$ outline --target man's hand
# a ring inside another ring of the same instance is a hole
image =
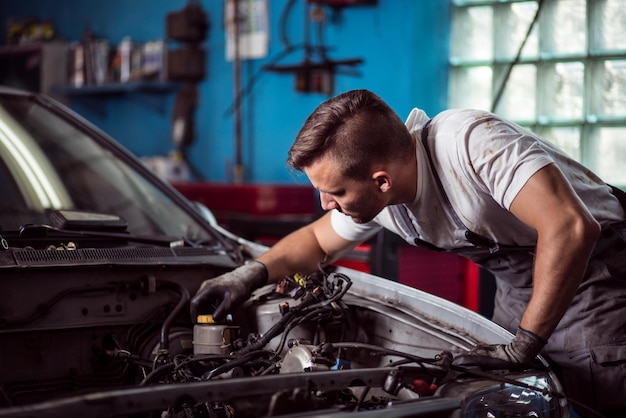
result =
[[[196,294],[191,300],[190,305],[191,319],[195,322],[200,309],[209,306],[216,306],[213,315],[214,320],[219,321],[225,318],[226,314],[239,303],[248,298],[253,290],[262,286],[267,283],[268,277],[268,272],[266,266],[262,263],[258,261],[254,261],[237,268],[230,272],[211,279],[205,280]]]
[[[508,345],[480,345],[475,347],[467,353],[459,355],[453,360],[452,364],[458,366],[477,366],[484,370],[515,369],[522,369],[530,365],[546,343],[543,339],[535,334],[520,327],[515,336]]]

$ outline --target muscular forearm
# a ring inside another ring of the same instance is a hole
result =
[[[275,282],[286,276],[296,273],[307,274],[317,270],[321,262],[331,262],[345,251],[353,247],[356,243],[348,241],[342,238],[335,232],[331,222],[331,213],[327,212],[326,214],[312,223],[290,234],[278,242],[267,252],[257,259],[267,266],[269,277],[269,282]]]
[[[599,232],[599,225],[592,219],[580,219],[573,225],[568,224],[551,232],[539,237],[533,275],[533,293],[520,324],[523,328],[531,331],[547,340],[570,305],[584,275],[592,248]]]
[[[533,275],[533,290],[531,298],[521,320],[521,327],[534,333],[547,340],[570,305],[585,272],[591,251],[600,232],[600,226],[583,203],[575,193],[565,177],[555,164],[550,164],[536,172],[525,184],[513,201],[510,207],[511,212],[527,225],[536,231],[538,239],[536,248]]]
[[[269,277],[269,282],[275,282],[286,276],[297,272],[305,274],[315,271],[326,256],[315,238],[312,228],[309,226],[298,230],[288,235],[278,242],[267,252],[257,259],[262,262],[267,266]]]

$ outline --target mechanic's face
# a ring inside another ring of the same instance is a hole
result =
[[[366,223],[373,219],[386,205],[385,195],[381,190],[380,181],[374,178],[363,180],[357,180],[349,179],[341,175],[340,170],[330,157],[322,157],[304,170],[313,185],[320,193],[321,206],[325,211],[336,209],[349,216],[357,223]]]

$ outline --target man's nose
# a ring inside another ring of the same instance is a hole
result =
[[[334,199],[327,194],[322,192],[321,194],[320,192],[320,199],[322,208],[326,211],[334,209],[338,206]]]

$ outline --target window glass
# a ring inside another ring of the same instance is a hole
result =
[[[537,98],[539,109],[538,120],[545,122],[552,121],[575,120],[583,120],[584,68],[584,63],[576,61],[574,62],[559,62],[547,64],[542,67],[541,86]]]
[[[0,226],[7,231],[16,231],[26,223],[49,223],[48,212],[52,209],[77,210],[121,216],[128,222],[128,232],[138,235],[167,235],[177,237],[187,237],[193,241],[210,239],[207,230],[200,225],[186,212],[132,165],[115,154],[113,146],[108,146],[90,131],[44,106],[31,96],[3,95],[0,101],[0,174],[5,177],[0,182],[11,186],[9,199],[4,199],[0,207]]]
[[[476,107],[491,111],[533,129],[615,185],[626,188],[626,0],[503,0],[491,1],[453,0],[453,31],[450,62],[449,108]]]
[[[591,9],[592,23],[592,27],[590,36],[591,42],[591,49],[593,52],[612,51],[626,51],[626,0],[595,0]]]
[[[456,107],[461,108],[469,108],[488,109],[491,102],[492,91],[491,87],[492,83],[492,68],[488,66],[478,66],[474,67],[464,67],[453,69],[450,90],[453,95],[452,100]]]
[[[581,155],[580,142],[580,127],[537,127],[534,131],[549,142],[555,145],[562,150],[568,155],[576,160],[580,160]]]
[[[613,117],[626,117],[626,60],[605,60],[596,62],[592,65],[591,78],[593,83],[593,87],[590,91],[591,106],[590,113],[596,117],[602,118]]]
[[[542,53],[546,56],[574,54],[580,54],[586,51],[586,0],[559,0],[557,1],[545,1],[545,13],[542,13],[541,24],[541,35]]]
[[[601,127],[593,130],[591,134],[590,149],[590,154],[594,156],[589,167],[605,181],[611,184],[620,185],[624,185],[624,170],[625,166],[624,157],[626,154],[626,127]]]
[[[533,2],[517,3],[503,4],[498,7],[497,12],[494,17],[495,21],[495,56],[499,58],[514,58],[517,54],[519,49],[537,10],[537,3]],[[537,28],[535,25],[522,51],[522,57],[536,57],[538,53],[538,45]]]
[[[511,73],[508,77],[506,87],[495,111],[499,114],[507,118],[514,119],[519,122],[534,121],[536,112],[534,96],[535,96],[537,70],[535,65],[518,65],[513,67]],[[502,78],[506,76],[505,72],[500,78],[502,83]]]
[[[476,7],[455,9],[452,28],[452,37],[454,41],[451,46],[451,60],[469,61],[492,60],[493,56],[493,10],[491,6],[480,6]]]

